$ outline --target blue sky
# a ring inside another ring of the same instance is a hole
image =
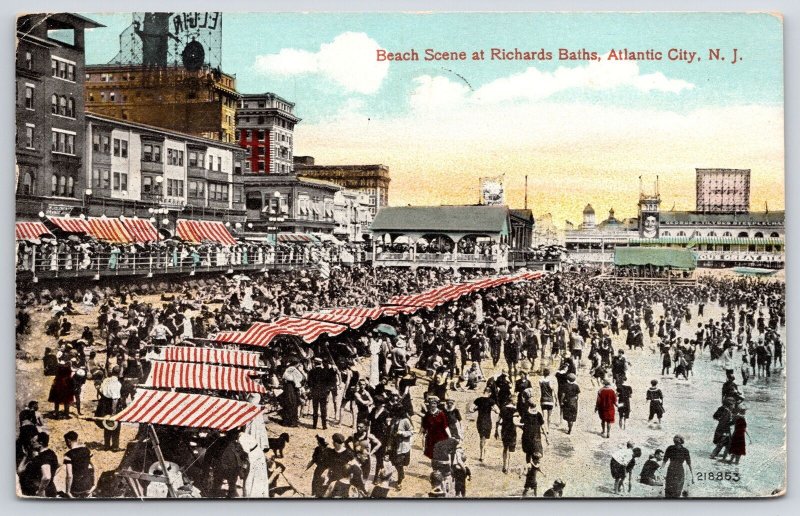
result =
[[[454,14],[224,13],[223,18],[222,69],[236,75],[238,91],[249,93],[272,91],[296,103],[296,114],[304,120],[296,128],[295,153],[314,155],[320,163],[386,163],[392,170],[391,204],[425,204],[475,202],[474,186],[479,176],[505,174],[511,204],[522,201],[524,175],[531,177],[530,198],[558,218],[575,218],[588,201],[601,212],[613,206],[621,217],[634,214],[639,176],[661,176],[666,205],[692,209],[694,167],[752,168],[753,172],[753,205],[783,206],[783,65],[781,20],[769,14],[685,13],[498,13]],[[661,50],[666,58],[657,62],[606,62],[540,61],[481,61],[376,63],[375,50],[480,50],[494,47],[525,50],[585,49],[603,54],[612,49]],[[87,34],[87,63],[106,63],[117,53],[119,33],[131,23],[131,15],[86,15],[108,26]],[[669,61],[665,53],[672,48],[697,51],[701,62]],[[709,62],[708,48],[720,48],[729,61]],[[561,195],[549,188],[555,177],[573,195]],[[733,47],[743,59],[737,64],[729,63]]]
[[[657,106],[681,112],[702,106],[738,103],[781,104],[783,98],[780,20],[770,15],[659,13],[625,14],[542,13],[452,14],[370,14],[224,13],[223,18],[223,70],[236,74],[238,88],[244,92],[274,91],[296,101],[300,115],[311,122],[340,107],[352,96],[312,74],[281,76],[254,71],[255,56],[277,53],[286,47],[314,52],[343,32],[363,32],[385,49],[396,50],[434,48],[440,50],[471,50],[497,47],[526,50],[569,48],[594,50],[603,53],[613,48],[668,50],[674,48],[696,50],[705,57],[708,48],[737,49],[744,60],[734,66],[727,63],[643,62],[639,64],[642,74],[659,71],[671,78],[686,80],[696,86],[687,94],[645,93],[632,90],[616,92],[569,90],[552,97],[557,101],[581,101],[621,104],[631,107]],[[409,78],[423,74],[462,75],[475,88],[500,77],[523,71],[532,64],[545,72],[579,63],[554,60],[549,62],[491,61],[393,63],[377,95],[357,95],[378,116],[396,113],[408,108],[408,97],[414,85]],[[118,34],[132,21],[129,14],[100,15],[90,14],[108,28],[92,30],[87,37],[87,63],[102,63],[112,59],[118,48]],[[731,66],[738,67],[732,75]]]

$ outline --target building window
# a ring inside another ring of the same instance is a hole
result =
[[[34,149],[34,139],[35,125],[31,124],[26,124],[26,149]]]
[[[66,195],[73,197],[75,196],[74,187],[74,178],[70,175],[67,179],[67,184]]]
[[[28,70],[32,70],[33,68],[33,58],[31,52],[26,52],[25,55],[25,66]]]
[[[265,131],[263,130],[258,130],[258,140],[261,141],[265,141]],[[259,123],[264,123],[262,122],[261,122]]]
[[[51,97],[51,113],[54,114],[58,114],[58,96],[54,93]]]
[[[73,97],[68,98],[67,109],[67,116],[72,118],[76,118],[75,105],[75,101]]]
[[[51,195],[53,196],[57,195],[58,191],[58,176],[54,173],[51,178]]]
[[[265,156],[266,154],[266,148],[263,146],[259,146],[258,149],[258,155],[261,156]]]
[[[167,163],[171,165],[182,166],[184,159],[184,151],[179,150],[175,149],[167,149]]]
[[[58,188],[58,194],[62,196],[66,195],[67,189],[67,185],[66,176],[61,176],[59,177]]]
[[[142,161],[151,162],[161,162],[161,146],[153,144],[144,144],[143,147]]]
[[[20,194],[25,195],[31,195],[35,192],[33,190],[34,180],[33,175],[30,171],[26,171],[23,176],[23,180],[20,186]]]
[[[51,150],[55,152],[74,155],[75,149],[75,133],[69,133],[54,129],[52,132],[52,141]]]
[[[238,159],[234,161],[234,174],[241,174],[242,172],[242,162]]]
[[[34,110],[34,86],[30,84],[26,84],[25,93],[25,106],[27,109]]]
[[[220,201],[228,201],[229,197],[229,185],[220,183],[208,183],[208,196],[209,200]]]
[[[196,152],[192,151],[190,151],[188,155],[188,165],[191,167],[197,167],[198,165],[198,156]]]
[[[67,67],[67,80],[74,82],[75,80],[75,65],[73,64],[68,64]]]
[[[104,135],[102,137],[102,153],[108,155],[110,155],[110,136]]]
[[[114,152],[114,156],[125,158],[129,157],[128,156],[128,144],[127,140],[117,139],[116,138],[113,140]]]
[[[167,195],[170,196],[183,197],[184,187],[184,180],[179,180],[167,179]]]
[[[121,158],[128,158],[128,140],[123,140],[118,138],[114,138],[114,156]]]
[[[62,116],[67,116],[67,100],[65,96],[61,96],[59,100],[59,114]]]
[[[222,170],[222,158],[219,156],[217,156],[217,170],[221,172]]]
[[[265,171],[265,162],[263,161],[259,161],[258,164],[258,171],[262,172]]]
[[[153,184],[153,178],[150,176],[142,176],[142,194],[150,194],[154,193]]]
[[[113,191],[119,191],[126,192],[128,189],[128,172],[113,172]]]
[[[243,193],[241,188],[238,188],[234,187],[233,196],[233,202],[237,203],[241,203],[242,201],[242,197]]]

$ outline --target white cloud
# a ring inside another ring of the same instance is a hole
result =
[[[254,68],[261,73],[287,76],[305,74],[318,74],[343,87],[346,92],[353,93],[371,94],[378,91],[388,72],[389,62],[377,62],[375,58],[377,49],[382,47],[365,33],[346,32],[339,35],[332,41],[321,45],[319,51],[315,52],[291,48],[285,48],[274,54],[261,55],[256,57]]]
[[[624,87],[630,87],[643,92],[658,91],[678,94],[695,86],[691,83],[678,79],[670,79],[660,72],[642,74],[636,61],[607,61],[604,55],[601,61],[592,62],[585,66],[570,67],[560,67],[552,72],[544,71],[532,66],[520,73],[499,78],[484,85],[473,92],[459,81],[441,76],[434,77],[422,76],[415,79],[417,86],[410,99],[412,107],[430,109],[435,106],[450,106],[467,101],[472,103],[489,104],[520,100],[531,101],[540,101],[562,91],[575,89],[596,90],[608,90]]]

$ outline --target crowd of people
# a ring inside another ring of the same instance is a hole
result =
[[[655,429],[678,402],[665,398],[656,370],[647,393],[633,393],[629,382],[632,371],[640,372],[630,356],[646,347],[661,355],[661,378],[670,375],[688,380],[698,359],[715,361],[725,376],[711,455],[738,462],[746,453],[746,399],[734,378],[738,369],[743,384],[767,378],[783,360],[784,350],[779,332],[785,324],[784,285],[775,281],[702,279],[695,286],[625,285],[606,279],[592,280],[585,274],[560,273],[470,294],[434,309],[372,322],[336,337],[323,337],[308,347],[291,338],[281,338],[262,353],[262,382],[269,390],[261,401],[277,405],[268,425],[275,435],[286,431],[284,446],[300,422],[322,429],[305,470],[313,468],[309,495],[317,497],[387,497],[393,490],[403,497],[406,471],[418,452],[429,462],[430,497],[470,496],[468,485],[473,475],[464,440],[478,436],[480,464],[489,459],[484,448],[493,435],[502,442],[502,473],[520,472],[522,494],[538,496],[545,455],[553,428],[563,428],[568,439],[582,439],[574,427],[589,394],[581,391],[579,378],[588,378],[600,388],[593,402],[602,436],[609,439],[617,423],[622,432],[637,400],[642,399]],[[43,330],[51,342],[43,357],[43,374],[53,378],[47,402],[53,403],[52,418],[70,418],[92,405],[96,418],[115,414],[134,399],[135,387],[148,377],[154,353],[168,344],[199,345],[219,331],[247,329],[252,323],[331,307],[374,306],[393,297],[477,277],[479,273],[457,273],[450,270],[397,270],[333,266],[327,278],[314,271],[286,271],[253,278],[183,278],[179,280],[87,288],[19,289],[17,303],[17,340],[41,329],[31,324],[34,311],[49,310]],[[631,442],[609,458],[615,493],[622,493],[627,478],[629,492],[636,462],[651,448],[638,476],[641,485],[663,487],[662,496],[679,497],[686,493],[685,464],[692,480],[691,456],[681,435],[674,435],[663,449]],[[48,448],[49,437],[37,406],[46,400],[33,400],[20,415],[17,461],[22,494],[55,496],[52,478],[60,460]],[[83,496],[92,458],[82,451],[71,453],[71,482],[64,496]],[[474,429],[453,402],[456,391],[477,393],[467,413],[478,413]],[[273,449],[267,479],[286,480],[286,467]],[[568,483],[557,475],[542,496],[569,496]],[[216,480],[204,496],[237,496],[235,475],[224,493]],[[112,451],[119,447],[119,429],[104,429],[104,446]],[[693,317],[700,317],[694,339],[682,337],[681,325],[691,325]],[[80,328],[71,322],[79,314],[92,314],[97,323]],[[64,437],[70,451],[83,448],[73,430]],[[721,307],[721,319],[704,318],[704,309],[711,304]],[[288,492],[270,483],[270,496]],[[151,294],[161,295],[158,302],[141,300]],[[306,488],[290,484],[288,491],[299,492]],[[209,463],[210,478],[221,478]],[[414,445],[418,433],[422,440],[421,450]],[[518,443],[525,457],[517,459]],[[93,393],[82,387],[93,382]]]

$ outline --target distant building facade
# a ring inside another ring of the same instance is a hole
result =
[[[85,30],[103,26],[82,16],[67,13],[22,15],[17,21],[16,78],[16,117],[17,215],[24,217],[34,217],[47,206],[65,213],[78,205],[86,186],[84,179],[82,151],[85,139],[83,90],[85,57]]]
[[[294,127],[301,120],[293,114],[295,104],[273,93],[242,94],[236,109],[236,126],[235,141],[246,150],[245,174],[275,174],[288,175],[293,173],[293,149]]]
[[[318,179],[333,182],[351,190],[355,190],[367,195],[369,208],[373,217],[377,214],[378,210],[388,205],[390,178],[389,168],[383,164],[363,165],[316,165],[313,156],[296,156],[294,160],[295,171],[298,176]]]
[[[218,220],[245,223],[244,194],[241,171],[245,153],[238,146],[143,124],[92,114],[86,114],[85,179],[88,189],[84,199],[87,214],[115,216],[124,215],[148,216],[149,208],[164,208],[174,217]]]
[[[583,222],[577,227],[568,225],[564,235],[565,246],[571,260],[582,263],[607,264],[613,263],[614,251],[615,247],[621,245],[627,245],[630,238],[636,236],[637,220],[633,219],[620,220],[616,218],[614,209],[610,208],[608,218],[596,224],[596,216],[594,208],[589,204],[583,209]]]
[[[236,109],[241,95],[236,90],[235,77],[205,66],[195,71],[177,66],[155,69],[140,65],[116,64],[86,66],[85,95],[86,110],[97,114],[144,124],[227,143],[235,142]]]

